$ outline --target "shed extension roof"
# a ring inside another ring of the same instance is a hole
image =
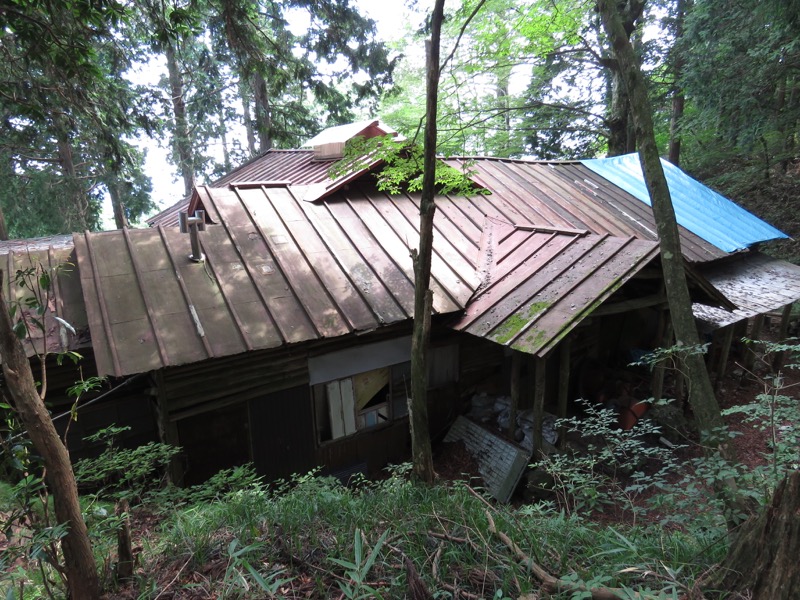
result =
[[[668,185],[677,221],[680,225],[726,252],[734,252],[748,248],[757,243],[789,237],[782,232],[686,174],[681,169],[662,159],[661,163]],[[583,160],[582,164],[651,207],[649,194],[646,187],[638,154],[629,154],[610,158]]]
[[[657,241],[656,223],[651,209],[631,194],[606,179],[579,162],[548,162],[514,159],[474,158],[458,158],[445,161],[453,166],[469,168],[471,180],[491,191],[497,210],[511,223],[528,223],[561,228],[585,229],[594,233],[623,237],[634,236],[641,239]],[[703,263],[725,257],[727,253],[683,227],[679,227],[682,250],[685,258],[691,262]]]
[[[753,252],[736,260],[725,261],[704,267],[701,272],[708,280],[738,307],[735,311],[730,312],[700,304],[695,304],[692,309],[696,317],[712,328],[722,327],[756,315],[778,310],[788,304],[800,299],[800,266],[756,252]]]

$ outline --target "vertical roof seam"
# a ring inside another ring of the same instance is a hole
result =
[[[324,337],[313,317],[312,312],[301,297],[280,261],[278,255],[274,250],[266,234],[254,217],[253,212],[244,200],[238,188],[234,188],[235,195],[247,215],[249,220],[259,234],[275,263],[276,268],[286,282],[287,286],[297,303],[301,308],[317,337]],[[266,201],[270,202],[263,186],[259,188]]]
[[[511,346],[533,327],[534,323],[538,322],[544,315],[550,312],[552,304],[547,306],[517,332],[505,345]],[[595,270],[590,270],[577,279],[569,286],[559,291],[561,297],[565,297],[573,291],[582,283],[594,275]],[[593,250],[598,247],[610,236],[606,234],[593,244],[584,250],[576,259],[572,261],[573,265],[580,261]],[[623,243],[601,264],[605,265],[624,248],[630,244],[634,238],[629,238]],[[548,282],[538,293],[542,293],[552,282]]]
[[[272,325],[281,338],[281,343],[284,344],[288,342],[288,337],[270,309],[269,304],[261,287],[258,285],[250,267],[245,259],[241,248],[230,231],[230,227],[227,220],[217,211],[220,217],[220,223],[226,233],[231,244],[235,250],[238,258],[248,276],[251,283],[261,301],[262,305],[270,320]]]
[[[179,270],[174,257],[170,246],[165,234],[164,227],[159,224],[157,230],[169,260],[185,302],[188,308],[194,306],[182,275]],[[195,327],[196,332],[202,343],[208,357],[212,359],[215,355],[205,335],[201,335],[199,329]],[[199,319],[199,314],[197,318]]]
[[[86,244],[88,257],[92,270],[92,276],[95,286],[95,290],[99,301],[101,318],[106,335],[115,371],[115,375],[120,376],[123,374],[121,368],[120,359],[116,347],[115,339],[112,332],[104,293],[101,286],[101,280],[88,230],[84,232],[84,237]]]

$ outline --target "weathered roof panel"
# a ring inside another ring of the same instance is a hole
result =
[[[782,238],[788,236],[737,205],[733,202],[687,175],[677,167],[662,159],[661,163],[667,180],[677,221],[681,225],[727,253],[745,249],[757,243]],[[628,154],[609,158],[582,160],[582,164],[631,194],[650,207],[650,198],[645,183],[638,154]]]
[[[700,271],[714,286],[728,297],[738,308],[730,312],[700,304],[692,305],[695,317],[713,329],[725,326],[756,315],[780,309],[786,305],[800,299],[800,266],[756,252],[752,252],[735,260],[725,261],[705,267]]]
[[[635,236],[641,239],[657,241],[656,225],[651,209],[627,191],[611,183],[579,162],[548,162],[514,159],[463,158],[446,160],[450,165],[460,167],[466,163],[469,167],[471,180],[492,191],[491,197],[498,217],[515,224],[531,223],[559,228],[584,229],[597,234],[608,234],[619,237]],[[683,227],[679,227],[683,254],[690,262],[706,262],[725,257],[727,253]]]
[[[490,261],[484,272],[484,281],[463,315],[452,326],[456,329],[506,345],[526,353],[544,356],[573,328],[597,306],[656,256],[658,251],[657,243],[637,239],[516,227],[497,221],[487,220],[490,250],[486,253]]]
[[[22,342],[28,357],[44,353],[56,353],[84,348],[90,345],[87,317],[80,286],[80,278],[70,236],[51,236],[24,240],[10,240],[0,242],[0,268],[3,272],[2,283],[2,292],[8,306],[17,305],[17,315],[24,315],[29,324],[29,336]],[[43,323],[43,330],[35,325],[31,319],[39,318],[34,307],[27,307],[26,302],[34,297],[34,288],[39,298],[48,308]],[[37,284],[42,269],[49,274],[51,282],[49,289],[43,289]],[[17,275],[18,271],[27,274],[21,277],[29,282],[21,286]]]

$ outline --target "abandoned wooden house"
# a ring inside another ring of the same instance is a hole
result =
[[[112,422],[130,424],[134,441],[159,438],[183,449],[172,475],[184,483],[198,483],[224,467],[251,461],[259,472],[273,479],[322,465],[327,473],[372,472],[407,455],[409,444],[406,401],[409,387],[410,334],[413,315],[413,272],[410,254],[418,239],[419,194],[388,195],[377,189],[374,175],[383,165],[378,159],[341,177],[327,175],[351,137],[392,133],[376,120],[327,130],[306,149],[269,151],[153,219],[151,228],[77,234],[53,247],[45,240],[25,250],[10,243],[3,246],[8,273],[35,259],[51,265],[67,260],[75,266],[58,276],[51,312],[75,328],[67,332],[60,320],[47,321],[51,347],[77,349],[84,354],[83,375],[107,375],[115,386],[104,400],[87,407],[69,433],[72,446],[81,452],[81,437]],[[439,438],[477,390],[513,390],[521,405],[565,414],[568,401],[583,393],[576,376],[582,364],[627,365],[632,354],[670,342],[655,225],[635,156],[575,162],[550,162],[481,158],[469,159],[471,180],[489,194],[437,197],[432,286],[434,293],[430,407],[432,433]],[[727,328],[800,300],[800,268],[758,253],[756,245],[785,235],[666,164],[699,317],[711,329]],[[63,390],[76,370],[51,364],[55,404],[64,406]],[[7,284],[2,291],[13,301],[20,292]],[[446,159],[459,169],[467,159]],[[188,212],[179,229],[179,212]]]

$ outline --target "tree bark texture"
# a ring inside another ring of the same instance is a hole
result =
[[[632,113],[630,93],[619,60],[612,48],[612,59],[609,63],[611,79],[610,88],[609,115],[606,122],[609,131],[608,146],[608,156],[614,156],[630,153],[636,150],[636,138],[631,123]],[[629,44],[637,22],[644,10],[644,0],[630,0],[618,5],[618,12],[625,40]]]
[[[53,495],[55,514],[57,521],[68,525],[68,532],[61,542],[70,597],[74,600],[93,600],[99,597],[99,586],[96,566],[85,523],[83,519],[78,499],[77,487],[67,449],[60,439],[42,399],[39,394],[23,346],[13,331],[13,326],[5,300],[0,294],[0,348],[6,385],[18,414],[36,450],[44,460],[48,486]]]
[[[686,12],[691,8],[692,0],[677,0],[674,28],[674,35],[672,75],[674,80],[672,86],[672,110],[671,114],[668,159],[670,163],[679,166],[680,160],[681,144],[680,125],[683,118],[685,103],[685,97],[680,81],[683,71],[684,60],[680,52],[674,48],[683,37]]]
[[[125,206],[121,195],[119,191],[119,178],[115,175],[115,180],[107,185],[108,190],[112,203],[113,212],[116,229],[129,228],[130,226],[125,210]]]
[[[651,108],[644,79],[618,10],[616,0],[598,0],[598,7],[619,68],[628,89],[639,148],[639,155],[657,226],[664,281],[677,346],[696,347],[700,342],[691,308],[691,302],[685,275],[678,228],[669,191],[660,160],[655,139]],[[720,411],[702,355],[695,352],[688,354],[683,362],[689,385],[689,399],[700,430],[708,434],[719,430],[724,425]]]
[[[165,45],[165,54],[167,61],[171,98],[174,120],[174,143],[179,164],[178,166],[184,183],[184,194],[189,197],[195,185],[194,160],[194,154],[184,98],[183,82],[174,47],[170,40]]]
[[[434,475],[427,409],[428,357],[432,303],[430,284],[433,237],[433,223],[435,211],[435,181],[438,97],[440,36],[443,17],[444,0],[436,0],[431,19],[431,38],[427,46],[427,74],[426,121],[424,137],[423,179],[420,210],[420,239],[418,252],[414,252],[415,293],[414,324],[412,338],[412,395],[409,406],[412,441],[413,471],[418,480],[433,483]]]
[[[737,594],[731,597],[751,598],[755,600],[794,600],[800,590],[800,564],[797,559],[800,554],[800,471],[795,470],[787,475],[775,491],[772,501],[759,515],[752,517],[741,526],[720,569],[704,587],[708,590],[725,591]]]
[[[256,73],[253,77],[253,87],[254,107],[256,127],[260,146],[257,152],[262,153],[272,148],[272,131],[271,110],[266,82],[260,73]]]

